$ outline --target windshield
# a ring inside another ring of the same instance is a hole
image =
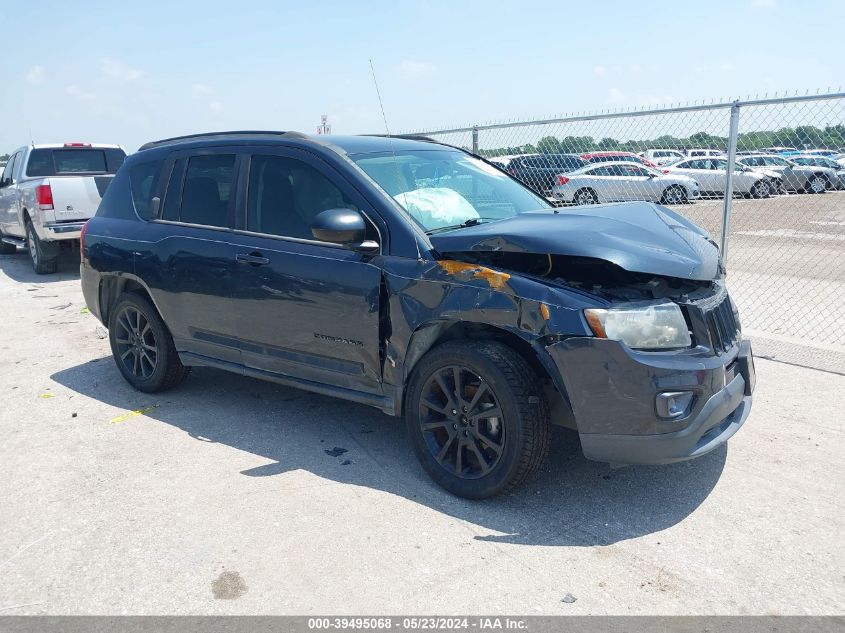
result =
[[[351,155],[351,159],[389,195],[393,197],[425,231],[440,230],[494,220],[509,218],[517,214],[550,206],[546,201],[534,194],[497,168],[462,152],[453,150],[422,150]]]

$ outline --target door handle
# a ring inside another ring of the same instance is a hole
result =
[[[247,264],[254,266],[268,265],[271,261],[257,252],[254,252],[249,254],[236,254],[236,260],[238,263]]]

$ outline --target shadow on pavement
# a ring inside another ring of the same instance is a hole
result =
[[[63,248],[59,256],[58,268],[56,273],[48,274],[38,274],[33,270],[28,253],[24,248],[18,248],[17,254],[11,255],[0,255],[0,273],[19,283],[43,284],[70,280],[79,278],[80,257],[78,249],[75,245],[71,248]]]
[[[146,416],[180,429],[200,441],[219,443],[269,459],[272,463],[241,472],[247,477],[274,477],[299,468],[331,481],[383,490],[492,531],[490,535],[476,536],[478,540],[544,546],[601,546],[663,530],[683,520],[703,502],[719,480],[728,453],[725,446],[695,461],[659,467],[630,467],[612,471],[608,465],[587,461],[581,454],[576,433],[560,429],[555,432],[550,456],[541,472],[532,481],[507,495],[477,503],[457,498],[436,487],[419,466],[406,441],[403,422],[368,407],[207,368],[196,368],[187,381],[173,391],[153,395],[136,392],[122,379],[109,356],[57,372],[50,378],[74,391],[113,406],[131,410],[155,406]],[[335,458],[325,452],[338,446],[347,451]]]

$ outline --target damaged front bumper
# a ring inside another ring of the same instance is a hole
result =
[[[621,464],[663,464],[695,458],[713,450],[726,442],[744,423],[750,411],[753,389],[756,381],[750,343],[743,340],[718,356],[706,349],[696,348],[674,352],[639,352],[612,340],[576,336],[548,346],[547,350],[559,370],[569,396],[584,455],[591,460]],[[668,398],[675,398],[680,403],[676,411],[661,404]]]

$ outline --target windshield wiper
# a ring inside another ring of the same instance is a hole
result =
[[[489,218],[471,218],[460,224],[434,228],[426,231],[425,234],[430,235],[441,232],[474,226],[480,224]]]

